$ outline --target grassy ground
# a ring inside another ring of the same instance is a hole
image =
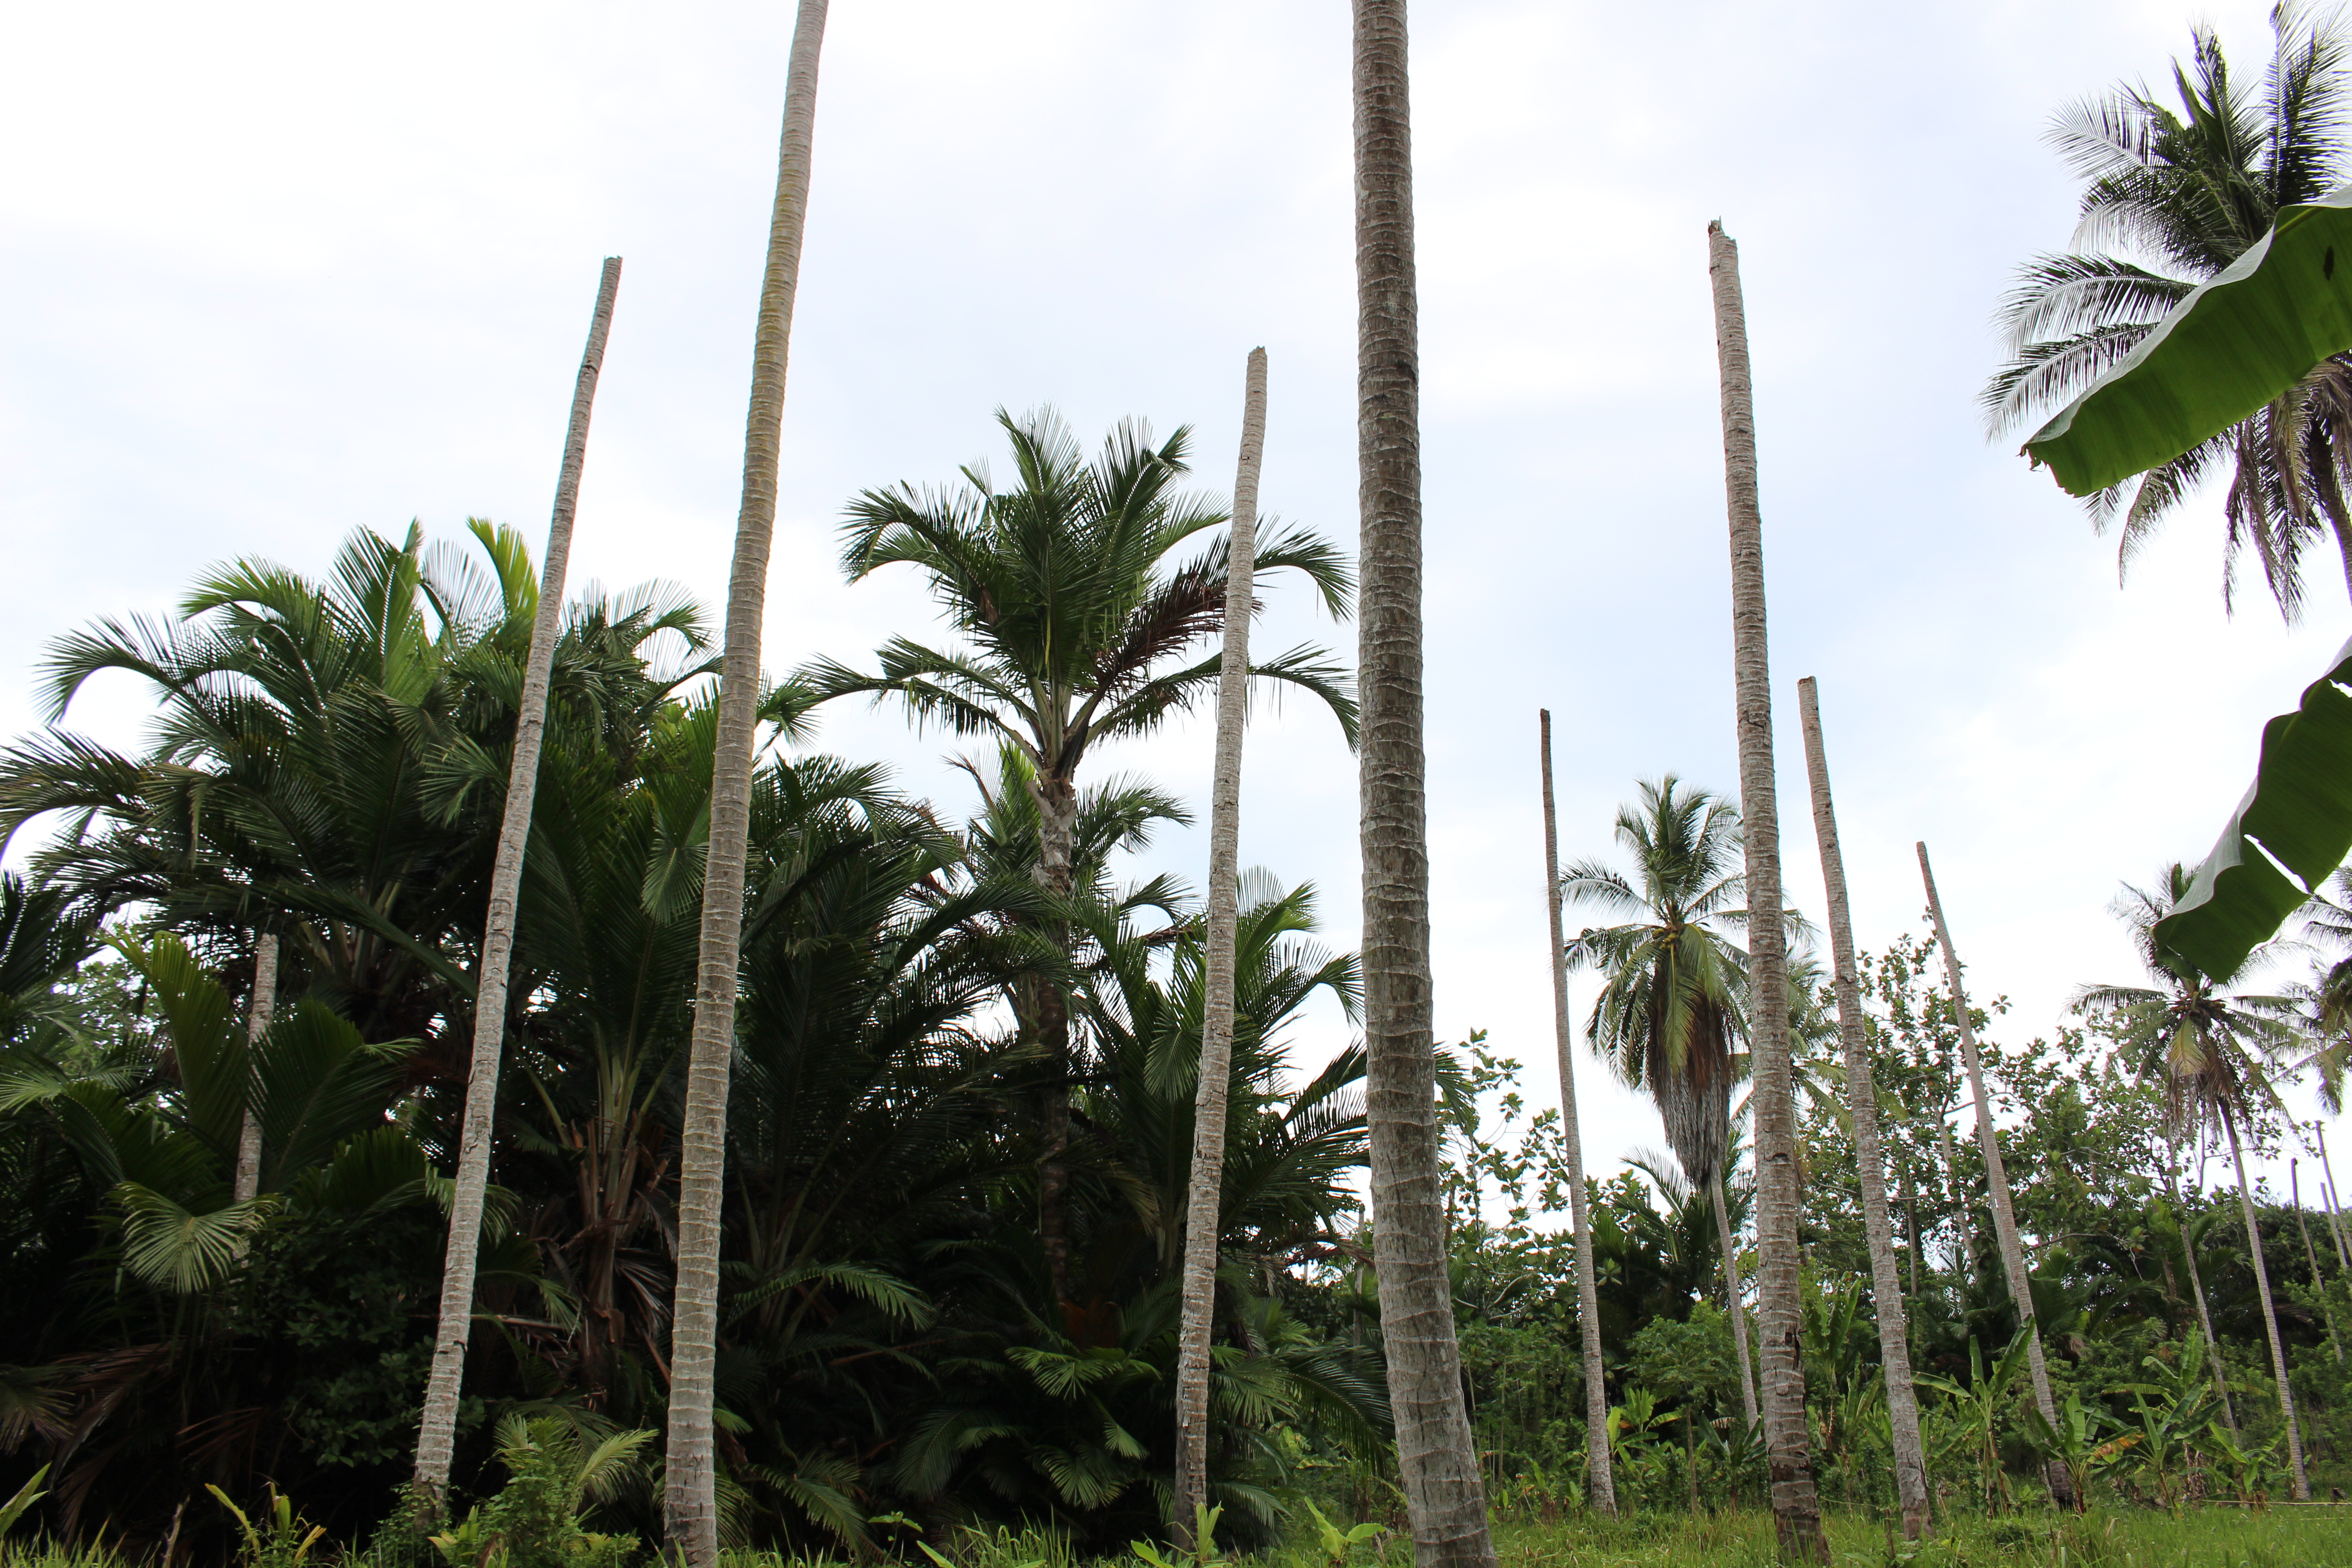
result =
[[[1914,1547],[1874,1520],[1832,1519],[1829,1528],[1836,1568],[1879,1568],[1908,1563],[1919,1568],[2352,1568],[2352,1508],[2305,1507],[2254,1512],[2232,1509],[2200,1509],[2176,1519],[2150,1510],[2094,1513],[2080,1520],[2027,1516],[2004,1520],[1959,1520]],[[1499,1568],[1759,1568],[1778,1562],[1769,1515],[1740,1512],[1697,1521],[1658,1519],[1611,1527],[1504,1524],[1496,1531]]]

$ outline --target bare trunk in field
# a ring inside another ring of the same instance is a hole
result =
[[[730,1082],[755,752],[765,590],[777,502],[780,437],[790,339],[809,186],[818,65],[828,0],[802,0],[791,50],[776,187],[756,331],[738,527],[731,564],[722,658],[696,996],[682,1122],[677,1256],[666,1451],[665,1528],[669,1545],[696,1568],[716,1568],[719,1552],[714,1447],[714,1382],[727,1105]]]
[[[1221,663],[1211,822],[1211,856],[1204,921],[1202,1026],[1181,1287],[1182,1302],[1177,1378],[1177,1449],[1171,1528],[1180,1545],[1192,1543],[1195,1506],[1206,1506],[1211,1346],[1222,1216],[1222,1185],[1234,1021],[1240,782],[1247,695],[1250,622],[1254,608],[1255,531],[1265,416],[1267,360],[1263,347],[1247,356],[1244,415],[1234,499]]]
[[[1935,929],[1946,964],[1964,1064],[1974,1101],[1979,1141],[1986,1168],[1993,1222],[2010,1294],[2022,1327],[2029,1331],[2029,1367],[2036,1402],[2045,1420],[2055,1429],[2058,1420],[2011,1190],[1999,1144],[1956,952],[1948,933],[1925,844],[1916,846]],[[2053,1503],[2070,1510],[2075,1503],[2071,1478],[2063,1463],[2053,1460],[2044,1468]]]
[[[2239,1436],[2227,1376],[2212,1325],[2189,1219],[2180,1199],[2176,1172],[2168,1166],[2168,1178],[2176,1214],[2179,1216],[2184,1258],[2189,1278],[2195,1307],[2224,1424],[2234,1441]],[[2178,1152],[2175,1144],[2171,1164],[2178,1166]]]
[[[238,1151],[233,1183],[233,1199],[239,1203],[258,1196],[263,1148],[262,1127],[251,1106],[251,1086],[258,1079],[257,1050],[271,1024],[277,993],[280,940],[274,932],[257,932],[253,990],[248,1010],[247,1053],[247,1104],[241,1121]]]
[[[2309,1235],[2306,1216],[2300,1201],[2298,1161],[2290,1159],[2291,1195],[2294,1209],[2298,1229],[2306,1255],[2307,1263],[2313,1277],[2314,1289],[2321,1294],[2321,1307],[2335,1360],[2340,1364],[2345,1359],[2341,1340],[2337,1332],[2333,1309],[2326,1295],[2326,1281],[2320,1268],[2315,1250]]]
[[[488,1180],[519,891],[530,829],[555,646],[560,637],[564,584],[592,408],[621,272],[621,259],[605,258],[585,351],[579,369],[518,710],[514,746],[493,870],[477,987],[471,1065],[461,1125],[434,1353],[425,1394],[414,1477],[421,1500],[434,1508],[446,1488],[471,1320],[482,1216]]]
[[[2310,1490],[2298,1422],[2256,1215],[2252,1205],[2235,1116],[2225,1100],[2219,1105],[2235,1167],[2240,1204],[2259,1293],[2290,1458],[2294,1500],[2303,1502],[2310,1501]]]
[[[2336,1188],[2326,1151],[2324,1130],[2315,1128],[2315,1134],[2322,1163],[2326,1213],[2341,1266],[2352,1269],[2352,1245],[2347,1243],[2340,1215]]]
[[[1607,1432],[1607,1403],[1597,1291],[1597,1277],[1582,1159],[1573,1060],[1573,1043],[1560,892],[1549,711],[1539,712],[1541,797],[1544,823],[1546,888],[1557,1058],[1562,1112],[1563,1150],[1574,1235],[1587,1423],[1587,1455],[1591,1504],[1610,1520],[1618,1517]]]
[[[1897,1493],[1906,1538],[1918,1541],[1928,1521],[1929,1500],[1916,1395],[1909,1360],[1907,1325],[1884,1177],[1876,1095],[1861,999],[1859,971],[1814,680],[1809,676],[1798,687],[1814,820],[1826,890],[1834,982],[1866,1230],[1873,1270],[1873,1287],[1892,1436]]]
[[[1757,1213],[1763,1414],[1773,1509],[1781,1553],[1798,1562],[1829,1562],[1811,1458],[1801,1343],[1798,1155],[1786,987],[1786,945],[1779,847],[1761,530],[1750,369],[1736,245],[1717,222],[1709,225],[1709,258],[1720,373],[1731,566],[1737,726],[1748,910],[1751,1092],[1758,1179]]]
[[[1728,1214],[1727,1198],[1720,1165],[1709,1174],[1708,1193],[1716,1215],[1727,1290],[1727,1306],[1739,1373],[1741,1405],[1746,1426],[1751,1431],[1759,1427],[1760,1420],[1741,1275],[1738,1268],[1737,1239]]]
[[[1404,0],[1354,0],[1352,38],[1357,268],[1359,279],[1360,648],[1363,1013],[1376,1262],[1398,1458],[1419,1568],[1492,1568],[1495,1560],[1475,1441],[1465,1403],[1453,1310],[1440,1167],[1442,1134],[1435,1110],[1423,699],[1422,535],[1416,286]]]

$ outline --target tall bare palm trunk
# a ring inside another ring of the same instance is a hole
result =
[[[1352,49],[1360,330],[1360,647],[1363,1004],[1376,1264],[1399,1464],[1420,1568],[1490,1568],[1494,1561],[1481,1474],[1465,1403],[1452,1304],[1435,1105],[1423,704],[1421,481],[1419,447],[1417,317],[1405,0],[1353,0]]]
[[[827,0],[802,0],[791,48],[778,173],[755,342],[738,527],[731,565],[722,658],[695,1007],[682,1125],[677,1260],[666,1451],[666,1534],[694,1568],[715,1568],[719,1552],[714,1450],[714,1383],[726,1118],[734,1039],[767,575],[776,512],[780,437],[790,339],[810,179],[814,108]]]
[[[1895,1460],[1897,1495],[1906,1538],[1917,1541],[1928,1521],[1929,1501],[1916,1397],[1909,1359],[1906,1323],[1883,1170],[1877,1100],[1863,1014],[1859,973],[1814,679],[1801,679],[1798,689],[1814,819],[1827,898],[1834,983],[1873,1279],[1873,1287]]]
[[[1744,1288],[1738,1260],[1737,1239],[1730,1218],[1720,1162],[1709,1173],[1707,1190],[1716,1216],[1727,1292],[1727,1307],[1739,1373],[1739,1394],[1747,1429],[1757,1430],[1760,1421],[1744,1297]]]
[[[1757,1216],[1764,1426],[1774,1513],[1781,1552],[1800,1562],[1828,1562],[1811,1457],[1802,1364],[1797,1221],[1800,1198],[1786,983],[1786,959],[1773,757],[1764,574],[1751,381],[1736,244],[1717,221],[1708,225],[1710,269],[1718,348],[1731,567],[1737,722],[1749,936],[1749,1026],[1758,1186]]]
[[[2310,1490],[2297,1417],[2257,1219],[2252,1200],[2235,1116],[2225,1100],[2218,1105],[2230,1144],[2236,1174],[2240,1205],[2263,1310],[2265,1328],[2290,1458],[2294,1500],[2310,1501]]]
[[[2322,1164],[2325,1207],[2341,1266],[2352,1270],[2352,1245],[2347,1243],[2339,1214],[2335,1185],[2326,1151],[2324,1131],[2315,1127],[2314,1131]]]
[[[477,987],[471,1064],[461,1128],[433,1361],[425,1389],[414,1475],[421,1503],[436,1509],[447,1482],[472,1313],[483,1209],[488,1183],[517,903],[530,823],[554,649],[560,637],[565,577],[591,415],[621,270],[621,258],[605,258],[583,358],[579,368],[518,711],[514,747],[495,858]]]
[[[2307,1264],[2312,1275],[2314,1289],[2320,1293],[2321,1308],[2335,1360],[2341,1365],[2345,1359],[2341,1340],[2337,1332],[2334,1312],[2326,1294],[2326,1281],[2319,1266],[2317,1256],[2310,1237],[2305,1215],[2300,1200],[2298,1161],[2290,1159],[2291,1196],[2295,1214],[2297,1226],[2306,1255]]]
[[[2221,1418],[2233,1441],[2239,1437],[2227,1375],[2217,1338],[2212,1328],[2208,1301],[2201,1282],[2201,1273],[2185,1209],[2181,1204],[2177,1175],[2178,1150],[2174,1144],[2167,1173],[2176,1214],[2180,1216],[2180,1231],[2184,1257],[2200,1330],[2221,1413]]]
[[[280,942],[277,934],[265,931],[257,933],[253,991],[248,1011],[247,1081],[249,1089],[257,1074],[257,1052],[271,1024],[277,992]],[[234,1174],[233,1197],[237,1203],[250,1200],[258,1195],[263,1143],[261,1124],[248,1101],[241,1121],[238,1152]]]
[[[1963,1058],[1974,1102],[1979,1142],[1986,1167],[1992,1215],[2009,1290],[2022,1328],[2029,1333],[2029,1369],[2038,1407],[2054,1430],[2058,1421],[2012,1198],[1997,1136],[1957,956],[1940,903],[1925,844],[1919,842],[1916,850],[1935,929],[1945,962]],[[2075,1504],[2071,1478],[2063,1464],[2053,1459],[2044,1468],[2053,1500],[2063,1509]]]
[[[1040,1121],[1044,1152],[1038,1166],[1039,1236],[1055,1302],[1066,1308],[1072,1300],[1069,1266],[1067,1148],[1070,1126],[1070,1032],[1068,995],[1052,978],[1038,978],[1030,992],[1037,1043],[1051,1066]],[[1074,888],[1075,828],[1079,799],[1074,780],[1056,773],[1040,773],[1031,789],[1040,811],[1040,856],[1034,879],[1056,900],[1067,899]],[[1058,915],[1050,915],[1052,940],[1066,952],[1070,932]]]
[[[1265,417],[1267,360],[1262,346],[1247,356],[1244,413],[1232,514],[1212,798],[1210,862],[1204,924],[1202,1026],[1181,1276],[1182,1308],[1177,1382],[1177,1457],[1171,1526],[1179,1543],[1192,1544],[1195,1507],[1206,1504],[1210,1356],[1222,1216],[1222,1188],[1235,1000],[1239,797],[1247,693],[1250,620],[1254,606],[1255,517]]]
[[[1617,1510],[1607,1429],[1607,1402],[1597,1291],[1597,1272],[1582,1159],[1573,1060],[1573,1026],[1570,1016],[1560,888],[1552,758],[1550,713],[1539,710],[1541,794],[1544,825],[1546,887],[1557,1058],[1562,1113],[1563,1152],[1573,1226],[1587,1419],[1587,1458],[1591,1502],[1605,1518],[1616,1519]]]

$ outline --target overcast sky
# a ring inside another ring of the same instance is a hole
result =
[[[2200,858],[2250,778],[2262,720],[2287,706],[2352,626],[2333,553],[2315,555],[2305,621],[2286,628],[2253,584],[2223,616],[2218,496],[2186,508],[2119,589],[2112,541],[1979,423],[1974,396],[1999,356],[1990,312],[2018,261],[2069,239],[2074,186],[2041,136],[2055,109],[2124,77],[2161,79],[2201,13],[2250,78],[2270,52],[2264,4],[2128,0],[1617,5],[1424,0],[1412,18],[1428,551],[1429,731],[1439,1029],[1449,1039],[1481,1026],[1553,1094],[1534,747],[1537,708],[1556,713],[1564,855],[1604,854],[1612,810],[1643,775],[1734,787],[1727,569],[1705,225],[1718,216],[1741,244],[1757,387],[1784,841],[1791,898],[1822,912],[1793,692],[1819,676],[1861,943],[1918,929],[1915,839],[1927,838],[1975,991],[2012,997],[2005,1037],[2052,1031],[2076,984],[2137,977],[2107,900],[2169,858]],[[0,728],[35,726],[34,665],[52,639],[100,616],[163,611],[206,563],[257,553],[315,573],[352,530],[451,531],[481,514],[541,538],[599,258],[627,258],[585,473],[572,581],[675,578],[719,606],[736,509],[743,404],[793,5],[414,3],[390,10],[291,5],[19,6],[0,51],[0,491],[10,568],[0,580]],[[1123,415],[1193,426],[1200,485],[1229,490],[1246,350],[1267,346],[1273,386],[1262,507],[1354,545],[1356,520],[1348,10],[1340,1],[840,0],[826,41],[767,626],[772,672],[821,652],[856,662],[930,615],[910,574],[844,584],[834,532],[847,496],[998,453],[991,409],[1055,404],[1090,440]],[[1356,921],[1355,773],[1329,718],[1293,700],[1249,736],[1243,858],[1323,888],[1331,939],[1351,943]],[[842,708],[824,721],[825,747],[897,763],[903,784],[960,812],[968,786],[895,714]],[[1597,1170],[1659,1137],[1654,1115],[1585,1064],[1587,1151]],[[1206,718],[1097,764],[1146,772],[1206,807]],[[93,686],[70,722],[129,744],[144,705],[129,684]],[[1354,642],[1283,585],[1258,637]],[[1149,867],[1202,876],[1206,833],[1168,834]]]

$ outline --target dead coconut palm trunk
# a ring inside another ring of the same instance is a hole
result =
[[[1599,1317],[1597,1274],[1583,1167],[1573,1064],[1573,1041],[1561,902],[1552,757],[1550,713],[1539,710],[1541,792],[1544,828],[1547,904],[1564,1159],[1573,1226],[1587,1417],[1587,1458],[1591,1504],[1605,1517],[1614,1521],[1617,1511],[1607,1427],[1608,1406]]]
[[[1709,265],[1718,349],[1731,568],[1737,727],[1748,919],[1750,1062],[1756,1162],[1762,1404],[1772,1502],[1780,1552],[1798,1562],[1829,1562],[1811,1458],[1801,1334],[1797,1150],[1786,982],[1786,941],[1779,849],[1761,530],[1750,367],[1736,244],[1717,221],[1709,224]]]
[[[2306,1255],[2307,1265],[2312,1274],[2314,1289],[2320,1294],[2321,1307],[2335,1360],[2341,1365],[2345,1359],[2342,1343],[2336,1329],[2334,1310],[2326,1297],[2326,1286],[2308,1229],[2307,1220],[2300,1200],[2298,1160],[2290,1159],[2291,1197],[2294,1209],[2298,1229]]]
[[[1716,1216],[1727,1291],[1727,1301],[1739,1375],[1739,1393],[1746,1426],[1750,1432],[1759,1428],[1760,1418],[1744,1298],[1744,1287],[1738,1259],[1737,1239],[1730,1218],[1720,1161],[1709,1173],[1707,1190]]]
[[[1814,679],[1801,679],[1798,689],[1815,826],[1824,878],[1838,1012],[1868,1245],[1902,1525],[1906,1539],[1918,1541],[1928,1521],[1929,1500],[1917,1403],[1909,1358],[1907,1326],[1883,1170],[1878,1108],[1860,992],[1860,978]]]
[[[1210,1361],[1222,1217],[1222,1188],[1234,1019],[1240,782],[1247,695],[1250,623],[1254,608],[1255,530],[1266,407],[1267,358],[1262,346],[1248,354],[1242,432],[1232,510],[1211,812],[1210,860],[1204,926],[1202,1022],[1181,1287],[1182,1304],[1177,1378],[1177,1451],[1171,1526],[1180,1545],[1192,1543],[1195,1507],[1207,1505]]]
[[[814,108],[827,0],[802,0],[791,48],[776,187],[758,314],[738,525],[731,563],[722,657],[695,1005],[681,1128],[680,1181],[665,1472],[665,1528],[668,1542],[696,1568],[716,1568],[719,1549],[715,1468],[714,1385],[726,1118],[735,1026],[767,576],[777,502],[780,437],[789,346],[810,179]]]
[[[1926,846],[1919,841],[1916,849],[1936,933],[1944,957],[1965,1068],[1974,1100],[1979,1142],[1985,1164],[1993,1221],[2009,1290],[2022,1328],[2029,1331],[2029,1370],[2037,1404],[2045,1421],[2055,1430],[2058,1420],[2011,1190],[1999,1144],[1957,955],[1940,904]],[[2053,1459],[2045,1465],[2045,1475],[2054,1504],[2071,1510],[2075,1504],[2071,1477],[2063,1463]]]
[[[2315,1126],[2314,1131],[2322,1164],[2326,1211],[2341,1266],[2352,1269],[2352,1246],[2347,1244],[2338,1210],[2336,1189],[2326,1151],[2324,1130]]]
[[[461,1124],[433,1360],[425,1388],[413,1479],[420,1507],[436,1511],[446,1487],[472,1316],[478,1248],[489,1173],[518,897],[528,840],[555,647],[561,634],[565,577],[592,408],[621,272],[621,258],[604,260],[600,287],[575,388],[518,710],[514,746],[493,867],[476,998],[471,1064]]]
[[[2216,1101],[2228,1137],[2237,1180],[2239,1199],[2258,1289],[2290,1458],[2293,1498],[2297,1502],[2310,1501],[2310,1490],[2297,1417],[2257,1219],[2252,1199],[2234,1113],[2225,1097]]]
[[[253,990],[248,1011],[247,1080],[249,1088],[257,1076],[257,1066],[254,1058],[270,1026],[277,994],[280,942],[276,934],[263,930],[257,933]],[[233,1199],[238,1203],[248,1201],[258,1195],[262,1152],[262,1127],[248,1100],[241,1121],[238,1151],[233,1183]]]
[[[2240,1436],[2229,1388],[2228,1376],[2212,1325],[2189,1219],[2180,1199],[2177,1171],[2179,1157],[2177,1144],[2173,1144],[2167,1174],[2175,1213],[2179,1219],[2183,1253],[2201,1333],[2221,1409],[2222,1422],[2234,1442]]]
[[[1405,0],[1353,0],[1352,79],[1359,321],[1360,813],[1363,1006],[1371,1193],[1382,1331],[1398,1458],[1419,1568],[1490,1568],[1495,1560],[1475,1441],[1465,1408],[1452,1301],[1435,1100],[1423,700],[1422,534],[1416,290]]]

